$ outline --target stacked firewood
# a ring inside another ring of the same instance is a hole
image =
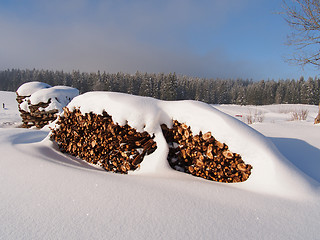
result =
[[[17,101],[19,105],[23,102],[26,97],[31,97],[29,96],[20,96],[17,92],[16,95],[17,93],[16,101]]]
[[[251,173],[252,166],[248,164],[245,164],[240,155],[229,150],[227,145],[216,140],[209,132],[193,136],[189,126],[182,124],[177,121],[174,121],[173,128],[169,129],[166,125],[162,125],[162,130],[169,145],[169,149],[168,160],[171,167],[179,171],[185,172],[197,176],[214,181],[231,183],[232,182],[242,182],[247,180]]]
[[[319,110],[318,114],[315,119],[314,122],[314,124],[320,124],[320,103],[319,105]]]
[[[65,107],[63,116],[60,116],[57,122],[58,127],[52,130],[51,139],[57,142],[61,151],[83,159],[90,163],[99,165],[108,171],[123,173],[128,173],[128,171],[137,169],[142,161],[145,155],[151,154],[157,148],[152,136],[146,132],[138,132],[133,128],[128,125],[120,126],[112,121],[112,117],[104,111],[101,116],[93,113],[85,113],[84,115],[77,109],[72,111]]]
[[[22,127],[29,128],[31,127],[42,128],[50,122],[55,120],[57,117],[58,110],[56,109],[50,110],[48,111],[42,110],[49,106],[50,102],[51,104],[51,98],[47,103],[41,102],[35,105],[30,104],[30,100],[26,99],[27,98],[31,96],[19,96],[17,93],[17,97],[16,99],[18,103],[19,112],[22,119],[23,124]],[[29,111],[24,111],[26,110],[21,109],[20,104],[24,102],[25,101],[27,101]]]
[[[123,173],[128,173],[128,171],[137,169],[143,160],[144,156],[152,153],[157,147],[152,136],[146,132],[138,132],[127,124],[123,126],[114,123],[111,116],[105,111],[100,115],[92,113],[88,113],[82,114],[77,108],[72,111],[64,107],[64,114],[58,118],[56,129],[52,129],[51,139],[56,141],[61,151],[80,158],[90,163],[99,165],[108,171]],[[210,132],[204,133],[201,132],[197,135],[193,136],[189,126],[174,121],[171,130],[165,125],[161,126],[164,135],[169,146],[168,160],[171,167],[177,170],[181,171],[210,180],[229,183],[234,182],[242,182],[247,180],[251,173],[252,166],[244,162],[239,154],[231,152],[226,144],[220,142],[213,137]]]

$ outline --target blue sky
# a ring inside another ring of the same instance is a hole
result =
[[[285,45],[287,35],[290,34],[290,28],[277,12],[281,11],[282,0],[127,0],[54,0],[48,1],[40,0],[10,1],[0,0],[0,69],[15,68],[30,68],[71,71],[73,70],[119,72],[133,73],[137,71],[146,72],[174,72],[187,75],[211,78],[245,78],[257,80],[297,78],[318,75],[318,70],[308,67],[303,70],[298,66],[288,64],[285,60],[295,49]]]

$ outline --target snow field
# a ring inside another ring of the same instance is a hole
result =
[[[11,127],[21,125],[21,120],[18,109],[18,105],[15,99],[16,94],[12,92],[2,91],[0,91],[0,128]],[[5,106],[5,108],[3,108],[3,103]]]
[[[216,138],[226,142],[232,151],[238,150],[245,162],[253,164],[253,174],[246,183],[234,184],[226,184],[209,181],[169,169],[163,165],[161,173],[151,171],[151,167],[132,175],[122,175],[106,172],[83,161],[60,153],[47,138],[49,131],[12,128],[4,128],[3,122],[8,121],[19,124],[17,108],[15,104],[15,93],[0,92],[0,96],[8,105],[7,111],[0,112],[0,164],[0,239],[199,239],[318,239],[320,226],[320,194],[319,190],[320,126],[313,125],[311,120],[290,122],[274,118],[269,121],[267,114],[264,122],[251,125],[256,131],[213,108],[203,104],[188,101],[173,103],[153,101],[141,101],[133,98],[129,100],[137,110],[158,105],[158,111],[148,112],[151,116],[136,116],[141,119],[135,123],[143,129],[142,119],[148,130],[157,133],[157,124],[173,117],[190,124],[194,133],[199,130],[210,131]],[[164,157],[165,148],[143,161]],[[128,101],[120,96],[114,100],[120,110],[123,101]],[[136,113],[131,116],[120,116],[134,124]],[[242,114],[242,107],[232,106],[234,112]],[[228,106],[214,106],[223,111],[229,111]],[[262,171],[272,169],[273,177]],[[152,126],[150,119],[156,119],[158,123]],[[112,105],[112,101],[106,101],[104,107]],[[270,106],[260,106],[268,111]],[[164,160],[159,160],[158,164],[164,164]],[[309,108],[317,110],[317,105]],[[262,166],[259,162],[269,162]],[[202,116],[211,117],[207,119]]]

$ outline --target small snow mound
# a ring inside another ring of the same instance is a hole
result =
[[[72,99],[78,95],[79,95],[79,90],[71,87],[63,86],[57,86],[53,87],[39,90],[32,94],[29,99],[31,104],[34,105],[38,104],[41,102],[47,103],[51,98],[51,104],[50,102],[49,106],[42,110],[48,111],[54,109],[58,109],[59,112],[62,112],[62,108],[66,106]]]
[[[41,82],[33,81],[35,82],[28,82],[20,86],[16,91],[19,96],[29,96],[41,89],[51,88],[52,87],[48,84]]]

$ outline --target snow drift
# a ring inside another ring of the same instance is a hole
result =
[[[301,193],[310,192],[316,183],[306,177],[281,155],[271,142],[258,132],[236,119],[225,114],[213,107],[207,104],[195,101],[163,101],[147,97],[140,97],[121,93],[105,92],[89,92],[74,98],[67,106],[70,110],[79,109],[82,114],[92,112],[96,114],[101,114],[105,111],[112,116],[113,121],[121,125],[127,124],[141,132],[146,131],[151,135],[155,136],[154,140],[157,144],[157,149],[142,162],[140,170],[131,174],[153,174],[160,175],[173,174],[173,170],[170,167],[167,160],[168,150],[168,146],[161,129],[161,123],[171,127],[173,119],[191,126],[192,133],[196,134],[200,132],[211,132],[216,139],[227,144],[232,152],[236,152],[240,154],[246,163],[252,164],[253,168],[251,176],[246,182],[233,184],[231,185],[247,190],[284,196],[301,196]]]

